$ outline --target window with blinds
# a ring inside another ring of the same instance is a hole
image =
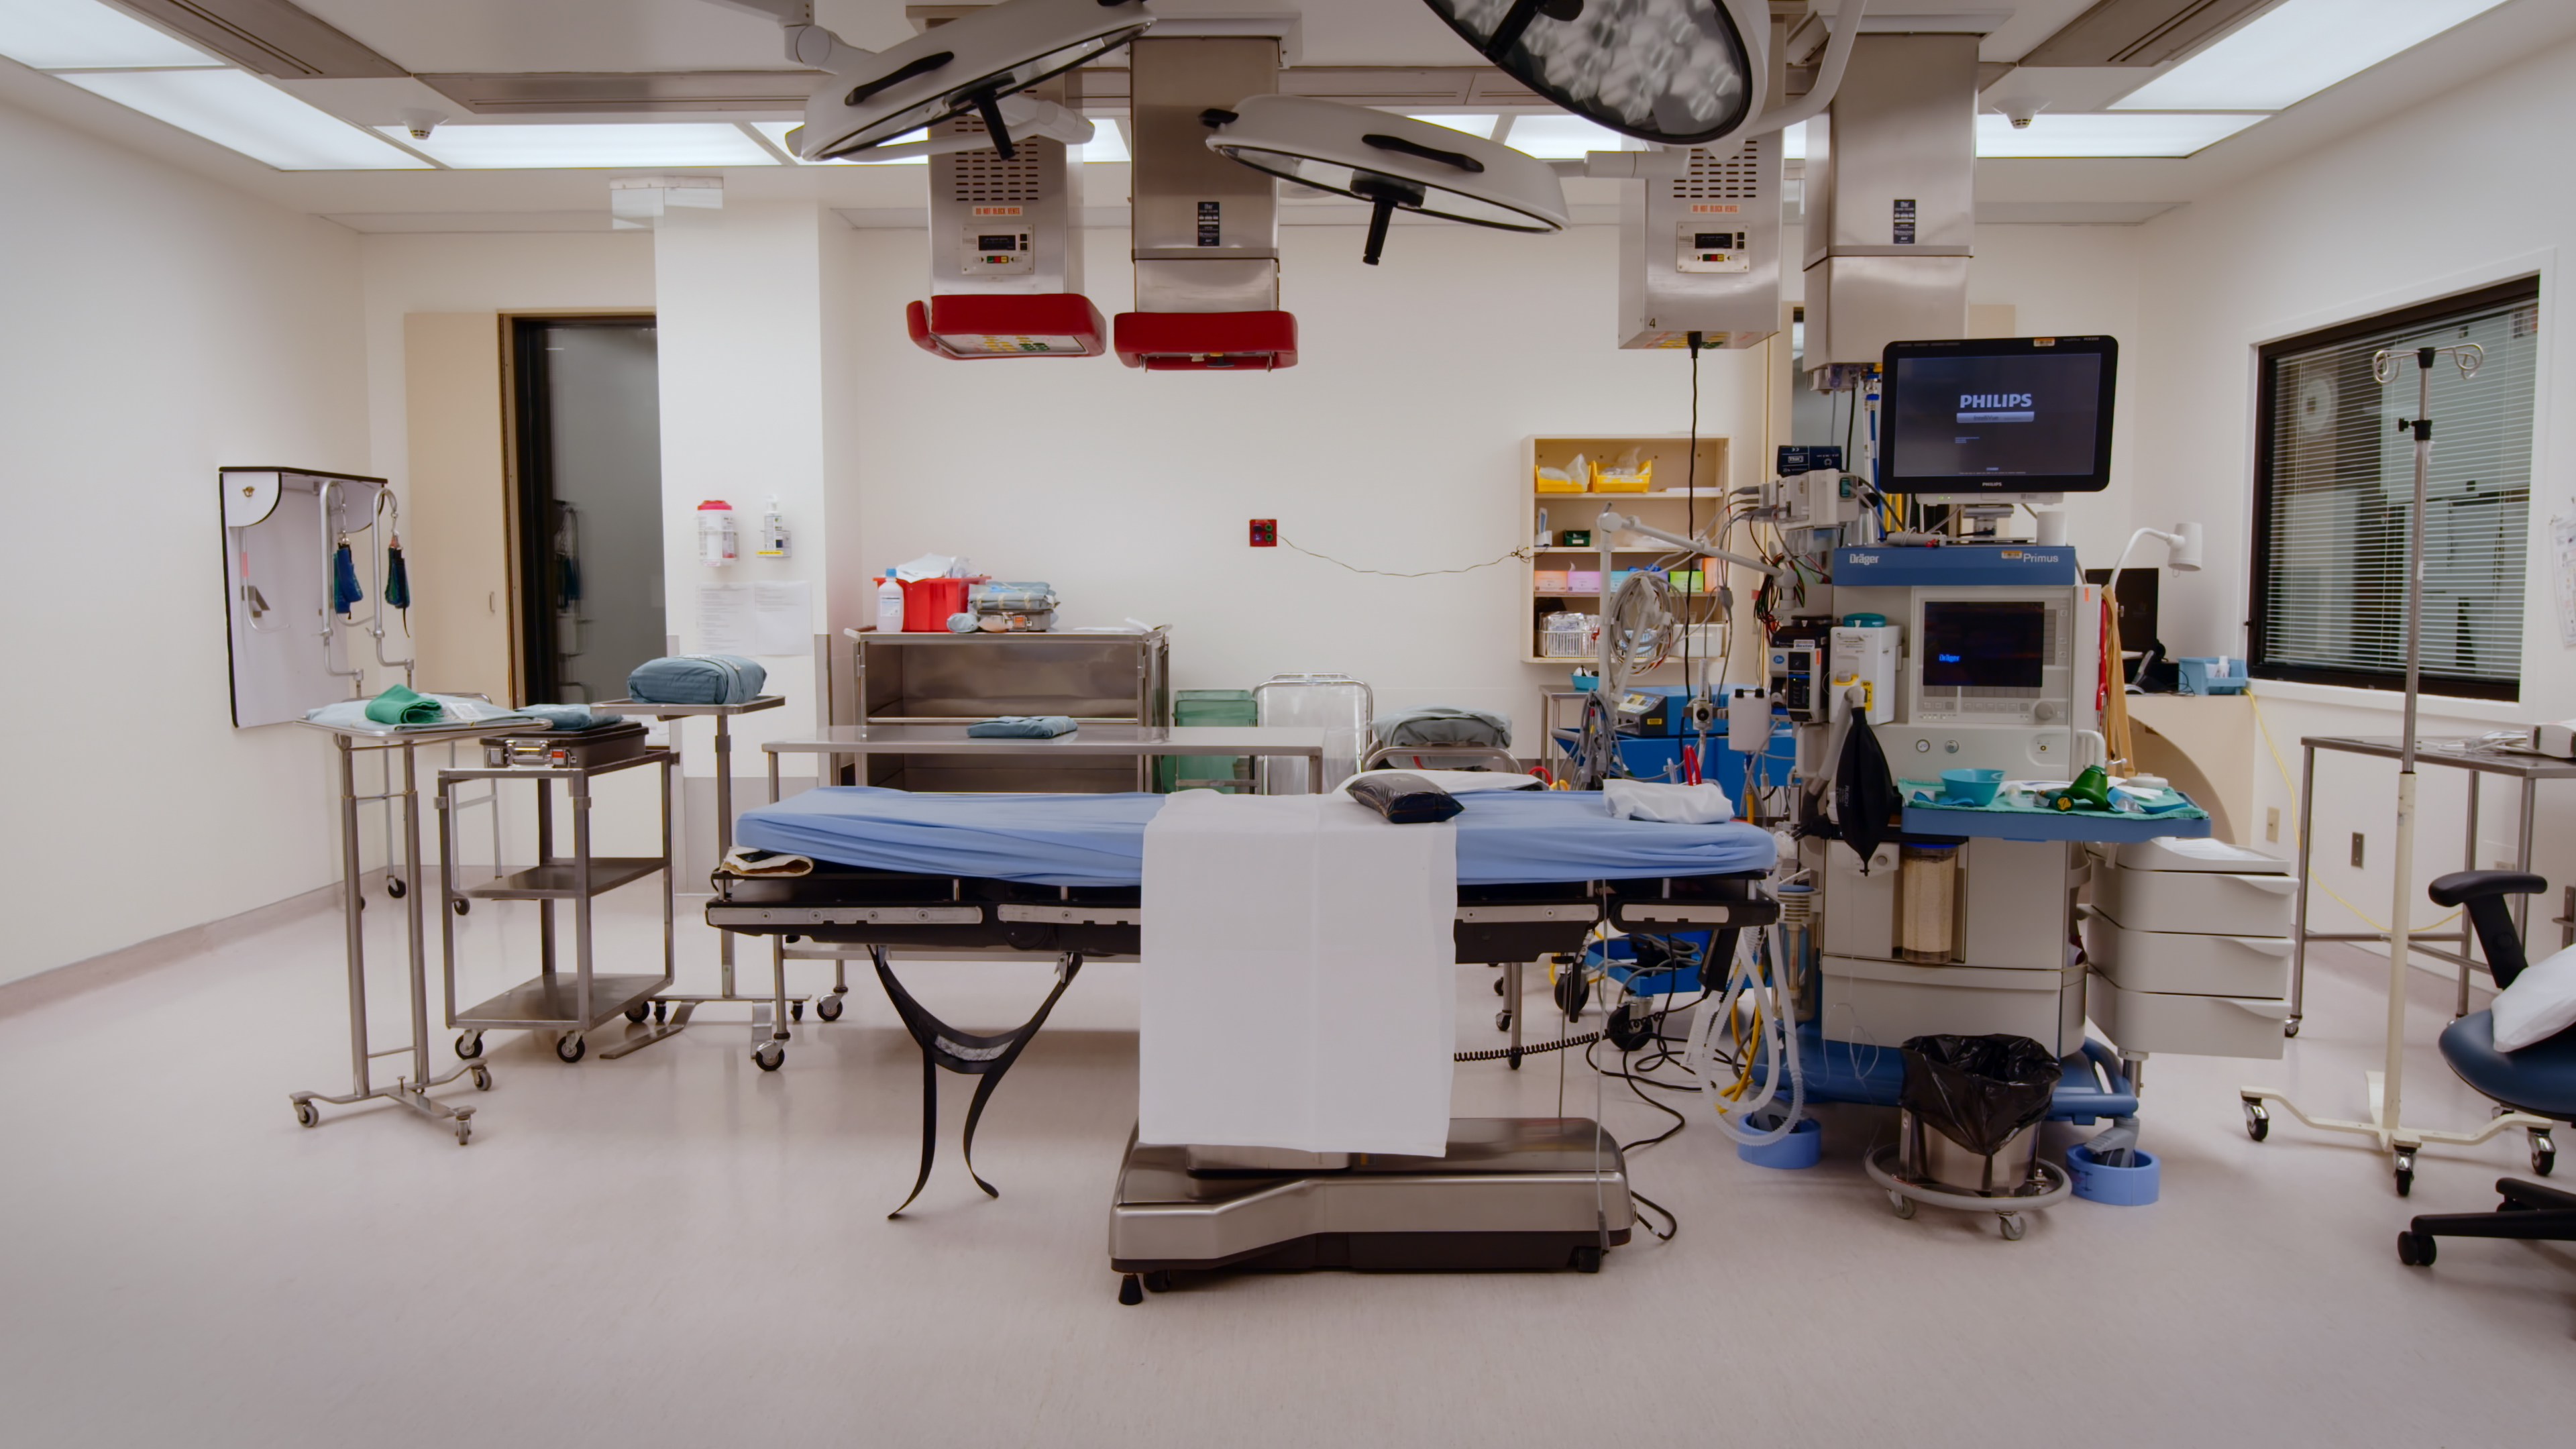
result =
[[[2528,280],[2271,344],[2261,349],[2250,668],[2256,677],[2393,689],[2403,688],[2406,563],[2413,477],[2413,439],[2400,425],[2417,414],[2418,376],[2411,349],[2473,342],[2484,348],[2483,366],[2467,380],[2444,358],[2432,373],[2433,450],[2427,499],[2420,671],[2426,692],[2506,700],[2518,698],[2538,343],[2537,279]],[[2384,350],[2400,353],[2385,385],[2373,379],[2373,357]]]

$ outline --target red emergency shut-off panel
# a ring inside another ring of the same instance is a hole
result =
[[[1295,366],[1297,359],[1296,323],[1293,315],[1284,311],[1214,313],[1136,312],[1117,314],[1112,341],[1120,360],[1128,366],[1156,370],[1268,371]]]
[[[943,294],[907,306],[907,330],[914,343],[937,355],[960,361],[1007,357],[1095,357],[1106,351],[1106,327],[1100,313],[1084,295],[1068,294]]]
[[[1275,519],[1251,519],[1249,531],[1249,544],[1254,547],[1275,547],[1278,543],[1278,527]]]

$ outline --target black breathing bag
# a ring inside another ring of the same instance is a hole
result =
[[[1419,776],[1399,771],[1371,771],[1354,776],[1345,788],[1350,797],[1377,810],[1392,824],[1433,823],[1450,819],[1463,812],[1463,805],[1455,796]]]

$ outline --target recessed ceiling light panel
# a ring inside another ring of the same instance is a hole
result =
[[[2497,6],[2503,0],[2287,0],[2116,102],[2113,109],[2250,111],[2285,109]]]
[[[64,73],[60,79],[281,170],[426,169],[425,162],[244,72],[230,69],[163,69]]]
[[[2171,114],[2111,113],[2054,113],[2042,111],[2024,128],[2015,128],[2003,114],[1981,114],[1977,119],[1977,155],[1982,159],[2049,158],[2184,157],[2266,119],[2264,114],[2189,113]]]
[[[731,123],[450,124],[439,126],[428,138],[410,143],[445,166],[458,169],[573,169],[577,168],[771,166],[778,164],[774,156]],[[403,127],[383,127],[385,135],[403,134]]]
[[[36,70],[210,66],[220,63],[213,57],[97,0],[7,0],[0,4],[0,54]]]

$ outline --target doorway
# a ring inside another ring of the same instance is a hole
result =
[[[520,631],[518,698],[524,702],[584,703],[624,697],[626,677],[638,664],[666,653],[656,327],[650,316],[511,318],[515,559]]]

